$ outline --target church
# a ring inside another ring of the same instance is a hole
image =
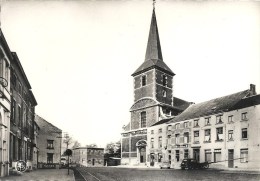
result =
[[[144,62],[140,65],[132,75],[134,80],[134,102],[130,109],[131,119],[128,125],[124,126],[121,138],[121,165],[135,165],[153,167],[160,167],[161,162],[168,162],[171,168],[180,169],[180,164],[183,159],[190,158],[196,159],[199,162],[206,162],[210,163],[210,167],[227,168],[255,168],[259,169],[260,161],[260,139],[255,139],[260,137],[260,94],[256,94],[255,84],[250,84],[249,89],[196,104],[181,99],[174,96],[173,81],[175,74],[166,64],[163,59],[155,11],[153,6],[151,22]]]
[[[163,59],[155,11],[155,8],[153,8],[150,28],[144,62],[140,65],[132,75],[134,80],[134,104],[130,107],[131,119],[128,125],[125,126],[122,135],[122,157],[121,164],[146,164],[147,131],[147,128],[162,120],[166,121],[184,111],[191,103],[173,96],[173,79],[175,75],[173,71],[167,66]]]

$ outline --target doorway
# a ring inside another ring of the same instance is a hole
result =
[[[140,163],[142,163],[146,162],[146,148],[140,148]]]
[[[234,150],[233,149],[229,149],[228,152],[228,166],[229,168],[233,168],[234,166]]]
[[[193,158],[197,160],[199,163],[200,159],[200,149],[193,149]]]

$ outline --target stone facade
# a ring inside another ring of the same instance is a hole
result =
[[[39,148],[38,157],[38,168],[59,168],[60,161],[61,155],[61,146],[62,134],[62,130],[53,125],[42,118],[40,116],[36,115],[35,117],[35,121],[39,127],[39,134],[37,142],[37,147]]]
[[[76,164],[79,166],[93,167],[97,167],[104,166],[104,148],[91,148],[83,147],[80,147],[72,149],[72,153],[71,162]]]

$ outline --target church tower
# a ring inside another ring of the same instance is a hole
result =
[[[145,164],[146,160],[147,129],[147,128],[159,121],[178,114],[179,110],[175,109],[173,105],[173,78],[175,74],[173,72],[165,63],[163,59],[159,35],[155,11],[155,8],[153,8],[150,28],[144,62],[139,67],[132,75],[134,79],[134,103],[130,109],[131,115],[131,120],[129,124],[124,127],[124,131],[122,134],[122,161],[121,159],[122,164]]]

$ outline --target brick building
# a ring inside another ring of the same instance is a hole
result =
[[[10,93],[10,66],[12,58],[11,52],[8,46],[4,36],[1,29],[0,30],[0,98],[1,96],[0,103],[0,176],[4,176],[8,175],[9,163],[9,143],[10,121],[10,114],[11,108],[10,104],[11,100]]]
[[[180,168],[181,160],[185,158],[194,158],[200,162],[207,161],[211,163],[211,167],[250,168],[259,168],[260,164],[260,160],[258,156],[260,153],[260,142],[258,138],[260,137],[260,95],[256,95],[255,86],[251,84],[250,89],[204,102],[192,105],[176,117],[166,120],[161,121],[148,128],[147,160],[147,164],[151,166],[158,166],[163,161],[170,161],[173,168]]]
[[[10,81],[11,103],[10,131],[10,138],[9,161],[13,164],[9,166],[15,167],[16,161],[19,160],[23,160],[27,162],[30,170],[31,168],[32,170],[33,154],[34,128],[34,121],[35,107],[37,104],[36,100],[32,92],[30,84],[24,71],[20,61],[16,53],[12,52],[11,70]]]
[[[150,29],[145,57],[145,61],[140,66],[132,75],[134,79],[134,103],[130,109],[131,115],[131,121],[124,129],[121,140],[122,144],[122,157],[121,164],[145,164],[146,162],[147,128],[154,124],[162,119],[176,115],[184,110],[190,103],[173,96],[173,80],[174,74],[171,69],[167,66],[163,60],[159,36],[155,12],[155,9],[153,9]]]
[[[35,121],[39,127],[38,133],[39,133],[37,142],[38,152],[38,168],[59,168],[60,161],[61,155],[61,146],[62,134],[62,130],[53,125],[44,119],[37,115],[35,117]]]
[[[95,167],[105,166],[104,165],[104,148],[95,148],[81,147],[77,147],[79,148],[74,148],[72,149],[72,153],[71,162],[76,164],[80,166]]]

